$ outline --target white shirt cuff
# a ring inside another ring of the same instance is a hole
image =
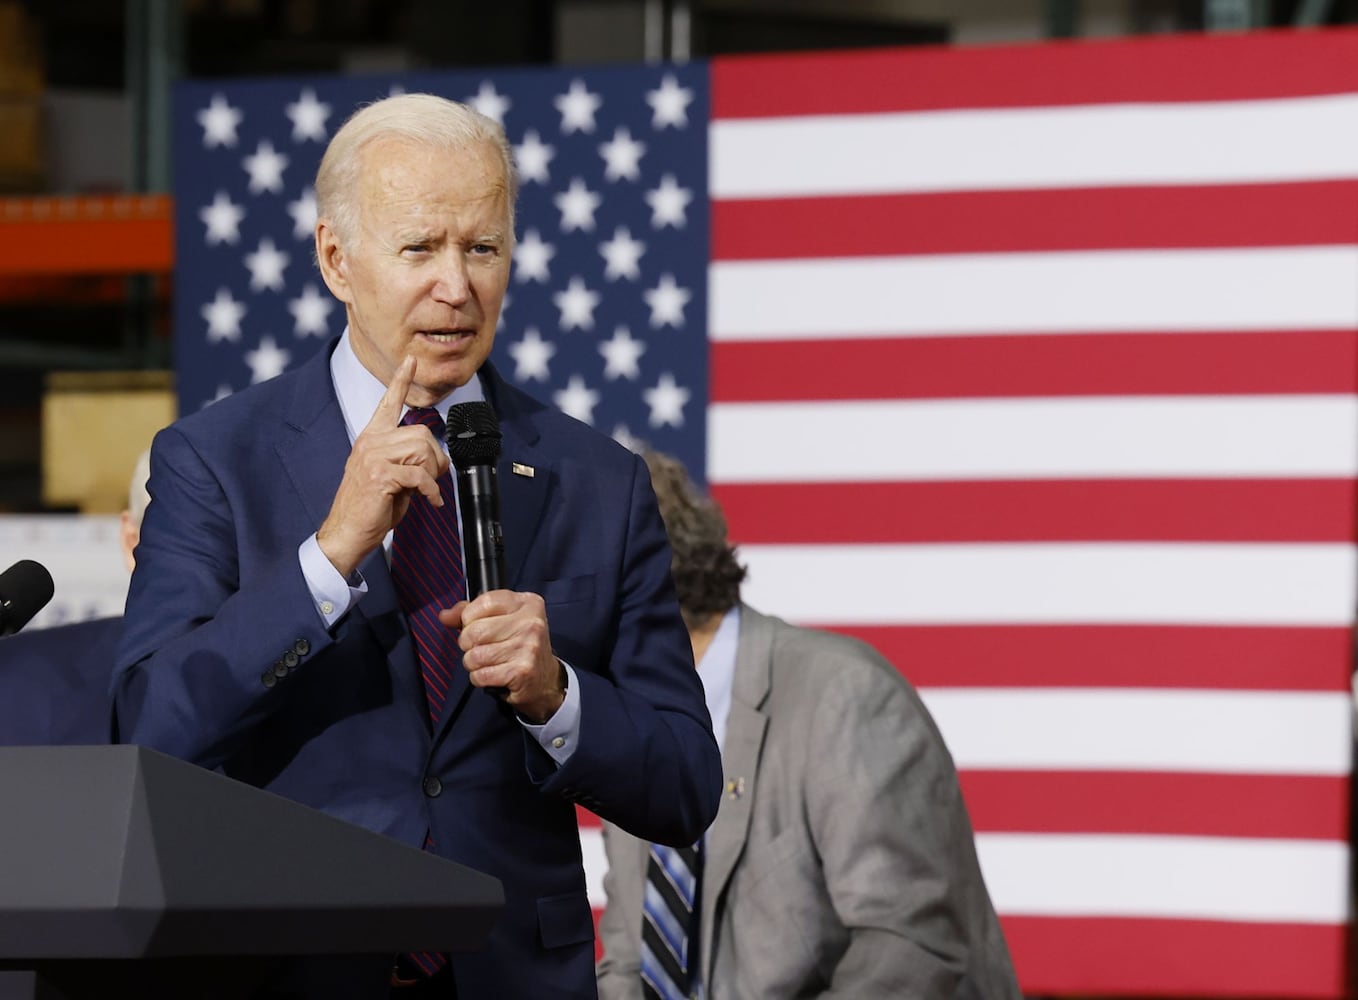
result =
[[[541,725],[533,725],[520,718],[520,722],[538,741],[543,748],[559,766],[564,765],[573,754],[579,737],[580,710],[579,686],[573,667],[561,660],[567,675],[567,688],[564,702],[547,722]]]
[[[299,546],[298,554],[300,565],[315,607],[327,629],[332,628],[363,595],[367,593],[368,588],[360,573],[355,571],[350,581],[346,581],[321,550],[314,533]]]

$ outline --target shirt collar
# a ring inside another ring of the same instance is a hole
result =
[[[714,733],[719,747],[723,746],[727,722],[731,705],[739,635],[740,615],[740,605],[736,604],[726,612],[712,640],[698,664],[699,675],[704,689],[705,700],[712,720]]]
[[[351,443],[368,424],[386,390],[386,386],[374,375],[366,369],[353,351],[350,333],[347,325],[331,358],[332,379]],[[446,423],[449,408],[456,403],[485,400],[479,372],[464,385],[456,389],[434,405]],[[403,406],[402,415],[409,409]]]

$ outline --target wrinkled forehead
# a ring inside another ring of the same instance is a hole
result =
[[[358,208],[364,216],[385,214],[384,209],[404,210],[440,207],[467,209],[490,213],[508,223],[511,214],[510,186],[501,157],[491,143],[482,141],[461,145],[442,145],[399,137],[375,138],[360,149],[356,182]]]

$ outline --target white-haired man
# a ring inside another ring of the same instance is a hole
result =
[[[148,511],[114,687],[122,736],[201,764],[497,876],[507,901],[484,952],[427,957],[410,969],[364,962],[312,963],[273,994],[339,998],[396,996],[592,997],[593,932],[574,817],[577,802],[651,839],[683,844],[698,835],[716,813],[721,766],[668,571],[670,555],[645,466],[620,445],[507,386],[488,362],[510,269],[515,184],[508,146],[501,127],[464,106],[428,95],[404,95],[368,105],[334,136],[317,174],[316,254],[323,279],[347,309],[346,333],[299,369],[215,404],[160,433],[153,447]],[[450,406],[479,399],[491,403],[504,434],[499,473],[508,587],[463,600],[455,498],[442,431]]]

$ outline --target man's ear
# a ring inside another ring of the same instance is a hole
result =
[[[140,530],[140,523],[128,509],[121,512],[120,523],[120,545],[127,570],[130,574],[134,570],[135,564],[134,551],[139,542]]]
[[[330,291],[339,301],[349,304],[351,298],[346,263],[346,256],[333,225],[328,219],[322,218],[316,222],[315,238],[317,261],[322,277]]]

